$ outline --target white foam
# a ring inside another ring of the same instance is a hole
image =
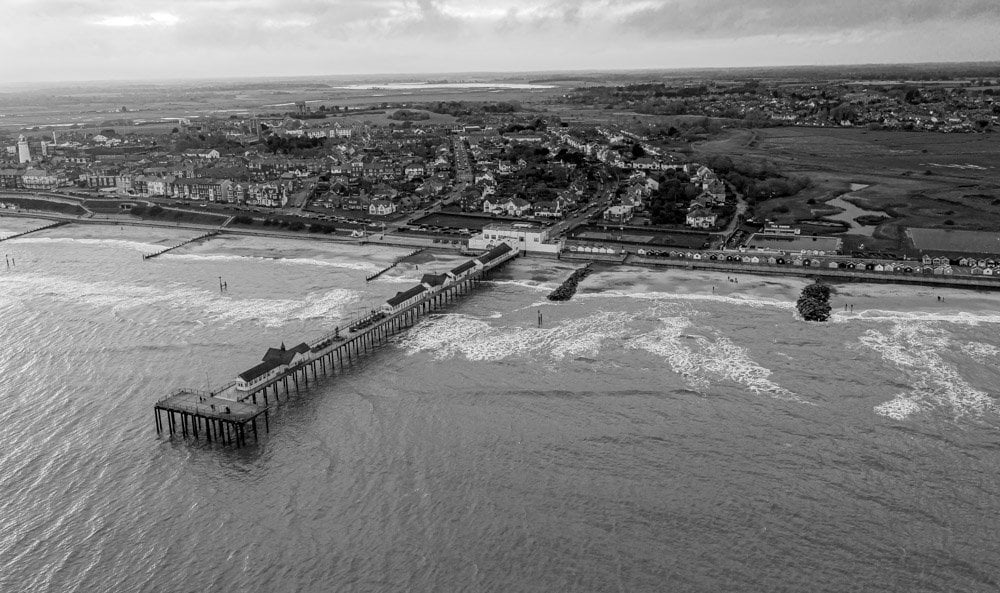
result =
[[[311,293],[300,299],[240,298],[192,288],[177,284],[150,286],[137,286],[104,281],[87,281],[55,277],[25,276],[0,276],[0,289],[13,299],[26,301],[42,296],[77,305],[123,313],[139,308],[160,307],[188,312],[195,319],[214,322],[229,322],[256,320],[267,326],[279,326],[289,321],[321,318],[336,318],[342,316],[347,305],[357,302],[361,294],[353,291],[338,289],[322,292]]]
[[[755,394],[767,394],[784,399],[803,400],[793,393],[770,380],[771,371],[754,362],[746,349],[738,346],[724,336],[715,336],[714,340],[701,335],[686,333],[692,326],[690,319],[683,317],[660,318],[661,327],[653,332],[642,335],[630,343],[629,347],[642,349],[665,358],[673,371],[683,376],[693,389],[704,390],[710,385],[710,378],[720,378],[742,385]]]
[[[873,309],[851,312],[835,312],[832,318],[837,322],[846,322],[852,320],[881,321],[890,322],[944,322],[962,325],[975,326],[986,323],[991,324],[1000,323],[1000,314],[990,313],[976,313],[960,311],[943,311],[937,312],[915,311],[892,311]]]
[[[899,394],[891,401],[875,406],[875,413],[901,421],[920,411],[935,407],[947,407],[956,418],[967,416],[978,417],[988,411],[995,411],[995,405],[987,393],[975,388],[964,379],[954,365],[947,362],[941,354],[956,349],[945,331],[931,324],[921,324],[910,322],[898,322],[888,331],[868,330],[860,339],[861,343],[879,353],[885,360],[894,364],[901,369],[912,383],[912,390],[908,393]]]
[[[991,344],[979,343],[974,342],[962,345],[961,349],[966,355],[980,363],[990,365],[996,365],[1000,360],[1000,348]]]
[[[920,412],[922,408],[915,398],[899,394],[892,400],[878,405],[874,408],[876,413],[899,421],[905,420],[912,415]]]
[[[549,283],[529,281],[509,280],[503,280],[499,281],[493,281],[494,284],[500,286],[507,285],[516,286],[529,289],[535,291],[539,291],[550,292],[556,289],[560,285],[553,283]]]
[[[556,361],[568,356],[596,356],[604,340],[623,336],[631,315],[621,312],[602,312],[579,319],[568,320],[550,328],[496,328],[484,320],[462,315],[450,315],[431,317],[428,322],[419,325],[401,339],[398,345],[411,355],[421,352],[432,352],[436,359],[444,359],[459,355],[474,361],[497,361],[513,357],[531,355],[546,355]]]
[[[581,298],[598,298],[605,297],[632,298],[641,300],[662,301],[678,301],[711,302],[758,308],[768,308],[786,310],[793,310],[795,306],[792,302],[781,300],[757,297],[740,294],[723,295],[717,294],[706,294],[655,292],[632,293],[624,291],[608,290],[598,293],[584,293],[577,296]]]
[[[150,253],[158,251],[168,247],[168,245],[130,241],[119,239],[67,238],[69,237],[22,237],[9,241],[13,244],[56,244],[65,243],[98,246],[105,246],[138,251],[144,253]]]
[[[160,257],[164,259],[200,261],[246,261],[269,262],[280,264],[322,266],[364,271],[375,271],[381,268],[373,264],[361,263],[347,261],[334,261],[309,258],[293,258],[250,256],[225,254],[186,254],[168,253]]]

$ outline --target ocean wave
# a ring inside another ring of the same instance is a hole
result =
[[[138,251],[144,253],[152,253],[163,249],[169,246],[164,244],[148,243],[118,239],[71,238],[69,237],[22,237],[10,240],[10,244],[57,244],[64,243],[113,247]]]
[[[665,358],[673,371],[683,376],[692,388],[703,391],[709,387],[712,378],[720,378],[743,386],[755,394],[768,394],[778,398],[804,401],[800,397],[770,380],[771,371],[754,362],[746,349],[735,344],[725,336],[716,336],[714,340],[701,335],[686,333],[692,326],[691,319],[684,317],[660,318],[660,328],[652,332],[639,336],[628,345],[633,348],[641,349]]]
[[[431,351],[436,359],[441,360],[460,355],[471,361],[497,361],[519,356],[546,354],[552,359],[559,360],[569,356],[581,356],[596,357],[604,340],[623,336],[632,316],[622,312],[601,312],[584,318],[564,321],[552,328],[497,328],[482,319],[461,315],[435,316],[414,328],[397,343],[409,355]]]
[[[757,308],[765,308],[787,310],[794,310],[794,302],[737,294],[724,295],[716,294],[705,294],[658,292],[640,292],[634,293],[617,290],[607,290],[602,292],[578,294],[578,298],[598,298],[605,297],[628,298],[653,301],[673,301],[710,302]]]
[[[519,280],[501,280],[492,282],[498,286],[510,285],[529,289],[535,291],[541,291],[550,292],[555,289],[560,285],[553,283],[548,283]]]
[[[69,303],[100,309],[105,309],[117,314],[150,307],[164,307],[187,312],[191,319],[222,323],[255,320],[266,326],[279,326],[290,321],[320,318],[337,318],[342,316],[347,306],[358,301],[362,293],[343,289],[309,293],[301,299],[240,298],[173,284],[155,286],[137,286],[104,281],[86,281],[54,277],[0,277],[0,286],[8,296],[16,300],[31,300],[43,295]]]
[[[988,365],[995,365],[1000,359],[1000,348],[991,344],[973,342],[961,345],[962,352],[977,362]]]
[[[169,260],[208,261],[248,261],[269,262],[288,265],[299,265],[322,266],[363,271],[375,271],[379,269],[378,265],[345,261],[334,261],[309,258],[291,258],[252,256],[229,254],[184,254],[168,253],[160,257]]]
[[[954,350],[954,345],[947,332],[931,324],[915,324],[911,322],[898,322],[889,331],[868,330],[860,339],[862,344],[881,355],[884,360],[893,364],[905,372],[912,387],[909,393],[900,393],[891,401],[875,406],[875,413],[901,421],[921,411],[933,408],[948,408],[956,419],[966,416],[977,417],[989,411],[995,411],[995,404],[988,394],[974,387],[962,377],[956,366],[946,361],[942,354]]]
[[[943,322],[962,325],[975,326],[982,324],[993,324],[1000,323],[1000,314],[992,313],[977,313],[958,311],[927,312],[923,311],[893,311],[874,309],[851,312],[836,311],[831,319],[837,322],[845,322],[855,320],[897,322]]]

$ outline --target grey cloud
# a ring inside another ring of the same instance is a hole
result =
[[[802,32],[841,32],[860,29],[888,29],[895,27],[947,21],[993,21],[1000,25],[1000,4],[995,0],[840,0],[836,1],[764,0],[746,0],[736,3],[726,0],[668,0],[660,6],[636,11],[621,22],[626,28],[653,35],[668,34],[682,36],[714,37],[718,38]]]

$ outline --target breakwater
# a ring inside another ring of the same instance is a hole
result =
[[[211,231],[173,246],[172,246],[151,254],[145,254],[142,256],[144,260],[152,259],[171,251],[192,243],[210,238],[219,234],[219,231]]]
[[[552,301],[569,301],[575,293],[580,282],[593,272],[589,263],[584,267],[576,270],[557,288],[549,294],[547,298]]]
[[[423,248],[418,248],[403,256],[396,258],[394,261],[384,268],[366,277],[366,282],[370,282],[376,279],[385,273],[396,267],[400,263],[407,258],[411,257],[420,253],[425,249]]]
[[[23,236],[40,231],[57,227],[62,226],[68,224],[68,222],[60,221],[33,229],[28,230],[23,232],[8,236],[0,238],[0,242],[12,239]]]

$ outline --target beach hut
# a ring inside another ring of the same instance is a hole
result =
[[[815,258],[811,260],[811,266],[814,267],[820,267],[823,263],[818,259]]]
[[[771,256],[767,258],[767,263],[770,265],[775,265],[777,264],[777,260],[778,259],[773,256]]]
[[[786,260],[782,257],[780,257],[776,259],[776,263],[779,265],[784,265],[786,264]]]
[[[793,265],[800,266],[802,266],[807,265],[805,260],[799,257],[796,257],[793,261]]]
[[[983,269],[982,270],[982,275],[987,276],[991,276],[996,274],[994,268],[985,268]]]
[[[933,263],[933,259],[928,255],[924,255],[921,260],[921,263],[925,265],[930,265]]]
[[[921,268],[920,272],[925,275],[932,275],[933,273],[933,267],[928,265],[926,265]]]
[[[759,264],[760,262],[760,258],[756,256],[754,256],[750,258],[750,263],[755,264]]]
[[[983,275],[985,269],[977,267],[973,267],[970,272],[973,275]]]
[[[932,259],[932,265],[937,266],[941,266],[947,263],[946,259],[939,257],[937,257]]]
[[[985,259],[982,259],[978,260],[976,265],[981,268],[985,268],[987,266],[987,262]]]
[[[693,259],[697,260],[701,260],[702,258],[702,254],[698,253],[696,253],[693,255]]]
[[[933,274],[936,275],[944,275],[944,269],[945,269],[943,265],[938,265],[940,266],[935,266],[933,269]]]
[[[905,266],[903,269],[904,272],[909,274],[914,272],[914,268],[910,266]]]
[[[958,261],[958,265],[965,267],[969,266],[969,259],[964,257],[959,260]]]
[[[949,265],[944,267],[944,274],[947,275],[953,275],[954,273],[953,268]]]
[[[877,264],[873,266],[873,271],[878,272],[884,272],[886,267],[881,264]]]
[[[846,267],[846,264],[842,262],[838,262],[832,261],[828,263],[828,268],[835,269],[837,269]]]
[[[645,256],[647,255],[647,251],[644,249],[641,248],[637,250],[637,254],[641,256]]]
[[[716,261],[718,258],[719,257],[715,254],[713,254],[709,256],[709,259],[712,261]]]

